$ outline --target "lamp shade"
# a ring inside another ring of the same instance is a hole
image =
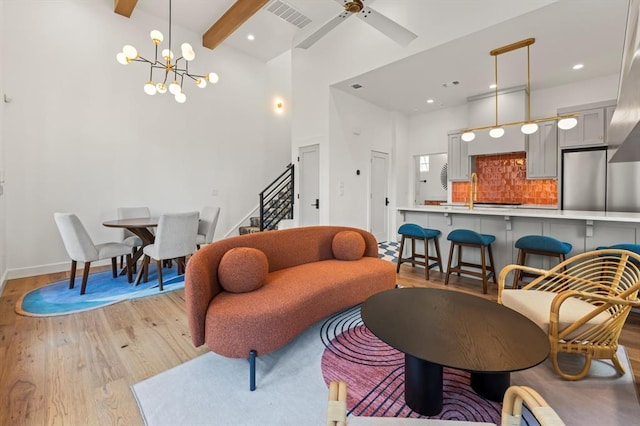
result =
[[[184,103],[186,100],[186,95],[182,92],[179,93],[175,95],[175,100],[179,103]]]
[[[154,44],[159,45],[163,40],[163,35],[160,31],[156,30],[154,30],[150,32],[150,37],[154,43]]]
[[[503,136],[505,131],[504,130],[503,128],[499,127],[495,128],[493,128],[489,131],[489,135],[493,138],[499,138]]]
[[[535,123],[526,123],[521,126],[521,132],[524,134],[529,135],[535,133],[538,129],[538,125]]]
[[[125,56],[129,59],[134,59],[138,56],[137,49],[131,45],[125,45],[123,48],[123,52]]]
[[[151,80],[144,85],[144,90],[146,94],[151,95],[155,95],[157,90],[155,85]]]
[[[156,85],[156,89],[158,93],[163,94],[167,92],[167,88],[166,84],[163,83],[159,83]]]
[[[573,117],[569,117],[571,118],[565,118],[558,121],[558,127],[563,130],[569,130],[573,128],[577,125],[577,119]]]
[[[171,94],[176,95],[180,93],[181,92],[181,88],[179,83],[177,81],[173,81],[169,86],[169,90]]]
[[[207,81],[208,79],[210,83],[214,84],[218,82],[219,80],[219,75],[214,72],[210,72],[207,76]]]
[[[466,132],[461,135],[461,139],[465,142],[470,142],[474,140],[475,138],[475,133],[473,132]]]
[[[196,85],[200,88],[205,88],[207,84],[205,78],[198,78],[196,81]]]
[[[126,65],[129,63],[129,62],[126,56],[123,52],[119,52],[116,56],[117,61],[121,64]]]
[[[182,56],[188,61],[195,59],[195,53],[193,50],[192,46],[188,43],[182,43],[181,48]]]

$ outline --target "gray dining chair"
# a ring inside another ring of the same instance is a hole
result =
[[[74,289],[77,262],[84,262],[84,268],[80,294],[85,294],[91,262],[111,258],[113,278],[117,278],[117,256],[126,256],[128,282],[132,282],[131,265],[131,247],[125,244],[117,242],[110,242],[98,244],[94,244],[85,227],[76,215],[71,213],[60,213],[58,212],[53,215],[67,253],[72,260],[71,267],[71,274],[69,284],[70,289]]]
[[[162,264],[164,260],[176,260],[179,275],[184,273],[186,260],[186,257],[196,251],[196,239],[198,228],[199,212],[188,212],[184,213],[163,214],[159,218],[158,225],[154,243],[146,246],[143,249],[144,256],[142,268],[138,273],[136,279],[136,286],[140,282],[144,274],[144,282],[148,282],[148,275],[149,263],[151,259],[155,259],[157,267],[159,290],[163,291]]]
[[[122,207],[117,209],[117,219],[128,219],[150,217],[150,209],[147,207]],[[123,227],[122,232],[122,242],[131,248],[132,255],[138,248],[143,246],[143,242],[139,237],[129,230]],[[120,267],[123,268],[123,256],[120,257]]]
[[[205,244],[209,244],[213,242],[214,235],[220,211],[220,207],[205,206],[202,210],[198,227],[198,231],[196,239],[196,243],[197,249],[200,249],[201,245]]]

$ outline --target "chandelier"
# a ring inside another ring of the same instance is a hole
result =
[[[141,62],[149,64],[150,68],[148,81],[143,85],[144,91],[147,95],[164,94],[168,91],[173,94],[177,102],[183,103],[187,100],[183,88],[185,77],[192,80],[198,88],[203,88],[207,86],[207,81],[213,84],[218,82],[219,78],[215,72],[211,72],[206,75],[193,74],[189,72],[189,64],[196,56],[190,43],[181,43],[181,56],[174,61],[174,54],[171,48],[171,0],[169,0],[169,27],[168,48],[161,50],[161,60],[158,56],[160,45],[163,41],[163,34],[157,30],[150,31],[150,37],[155,47],[155,53],[153,61],[140,56],[136,48],[131,45],[125,45],[121,52],[117,54],[116,58],[119,63],[126,65],[132,62]],[[156,76],[160,75],[158,80],[154,83],[154,69],[156,72]],[[167,83],[171,78],[171,83]]]
[[[571,129],[577,125],[576,114],[571,114],[535,119],[531,119],[530,61],[530,45],[536,42],[534,37],[491,50],[490,55],[494,56],[495,60],[494,76],[495,78],[495,124],[462,130],[461,140],[469,142],[475,139],[475,131],[490,130],[489,135],[493,138],[501,138],[504,134],[503,126],[521,125],[521,132],[527,135],[535,133],[538,129],[537,123],[547,121],[558,120],[558,127],[562,130],[567,130]],[[498,56],[504,53],[519,49],[524,47],[527,47],[527,120],[500,124],[498,118]]]

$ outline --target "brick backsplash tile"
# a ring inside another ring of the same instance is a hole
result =
[[[478,176],[477,201],[490,202],[532,204],[557,204],[557,179],[546,179],[526,180],[526,155],[523,151],[519,153],[479,156],[475,160],[475,169]],[[469,182],[454,182],[452,188],[452,202],[468,202],[469,196]]]

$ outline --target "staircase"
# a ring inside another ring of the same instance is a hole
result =
[[[276,229],[279,222],[284,219],[293,219],[294,189],[294,164],[289,164],[284,172],[271,183],[259,194],[260,202],[259,210],[260,212],[260,217],[250,217],[250,226],[240,226],[239,231],[240,235]]]

